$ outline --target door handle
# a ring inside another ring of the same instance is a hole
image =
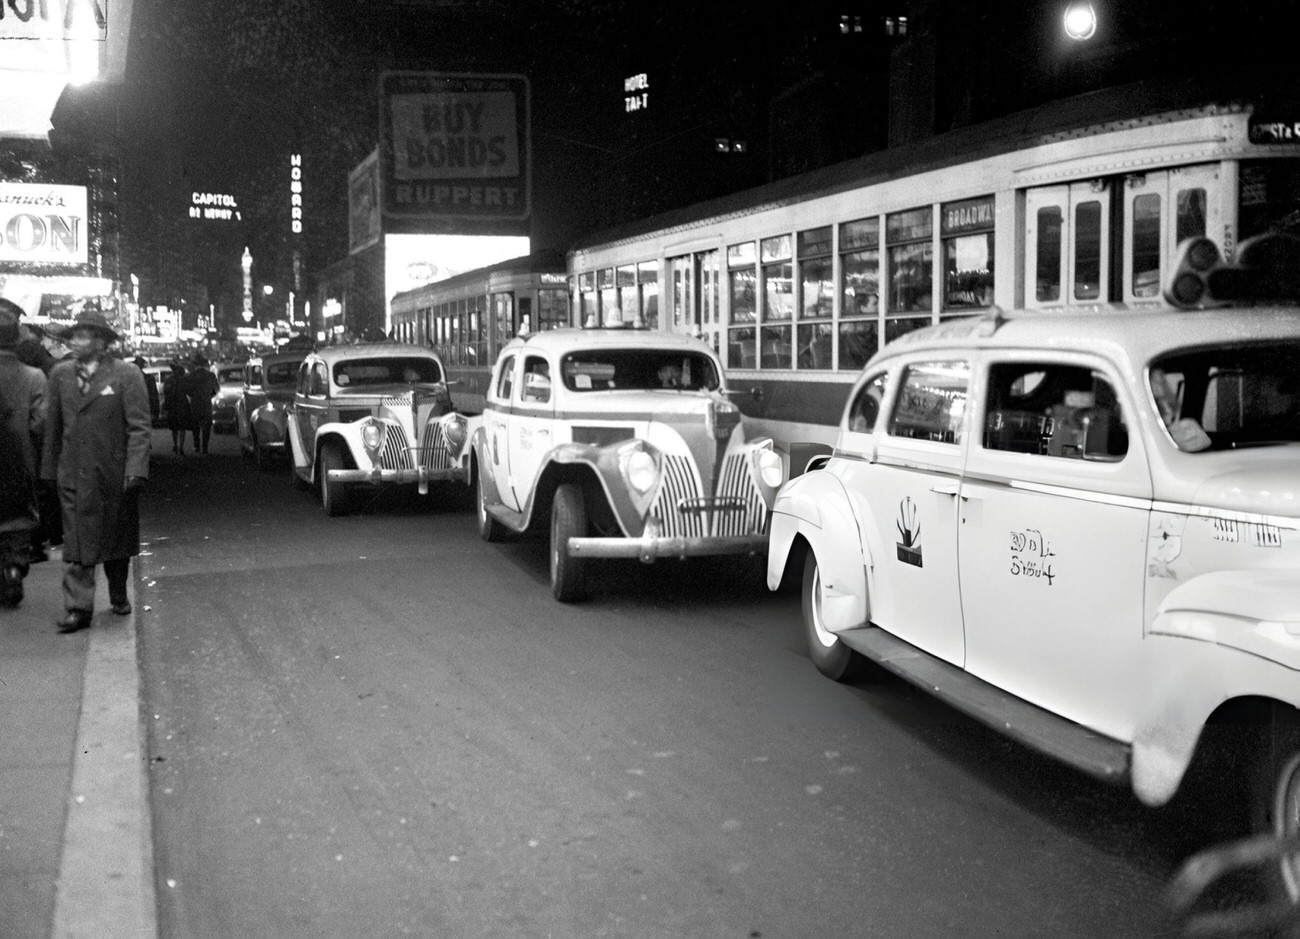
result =
[[[946,483],[931,487],[930,491],[937,494],[947,496],[960,497],[962,501],[966,501],[966,497],[960,495],[960,483]]]

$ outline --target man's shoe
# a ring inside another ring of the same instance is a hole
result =
[[[129,615],[132,611],[132,607],[129,601],[124,599],[120,601],[111,602],[111,611],[116,615],[122,616]]]
[[[56,622],[60,633],[70,633],[90,627],[92,619],[91,613],[77,610],[71,610],[65,616]]]
[[[15,565],[5,567],[0,578],[0,605],[16,607],[21,603],[24,595],[22,570]]]

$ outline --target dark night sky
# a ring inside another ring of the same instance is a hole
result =
[[[774,94],[833,68],[812,27],[835,22],[842,7],[873,23],[885,12],[911,11],[914,33],[924,32],[935,50],[936,130],[1025,104],[1059,89],[1085,90],[1093,76],[1230,74],[1243,61],[1291,60],[1280,47],[1287,32],[1261,12],[1210,0],[1153,0],[1139,5],[1098,2],[1105,31],[1085,55],[1061,45],[1053,3],[1011,4],[807,0],[797,8],[775,11],[767,4],[700,5],[677,0],[506,0],[466,2],[443,0],[135,0],[125,84],[84,95],[101,133],[115,137],[122,157],[120,183],[124,264],[156,281],[196,281],[217,293],[238,285],[238,256],[247,243],[260,263],[287,276],[288,154],[301,151],[306,169],[307,265],[315,271],[346,257],[346,174],[376,145],[378,133],[378,75],[387,68],[522,73],[529,77],[532,97],[533,245],[564,250],[574,238],[636,212],[654,211],[761,182],[769,166],[760,152],[746,165],[708,160],[704,147],[723,132],[762,138],[771,131],[768,103]],[[850,81],[827,82],[817,104],[848,116],[888,106],[888,51],[872,47],[848,63]],[[185,214],[192,190],[231,192],[239,200],[244,224],[190,223]],[[653,108],[633,119],[622,112],[622,77],[644,71],[652,75]],[[75,123],[78,97],[69,94],[54,123]],[[1230,45],[1236,58],[1211,53]]]

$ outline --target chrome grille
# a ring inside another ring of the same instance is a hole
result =
[[[763,532],[766,520],[766,507],[749,471],[746,454],[738,453],[725,457],[715,494],[711,496],[702,496],[691,461],[686,457],[669,455],[664,458],[662,486],[650,511],[662,520],[664,535],[671,537],[713,537],[734,536]]]
[[[432,420],[426,427],[421,452],[421,457],[424,466],[432,470],[452,469],[452,462],[441,423]]]
[[[383,449],[380,455],[379,463],[382,469],[403,470],[414,469],[404,429],[397,424],[391,423],[387,425],[387,434],[385,435]]]

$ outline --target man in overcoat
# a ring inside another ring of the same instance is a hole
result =
[[[148,476],[151,422],[147,389],[140,369],[106,353],[107,348],[119,338],[100,311],[88,308],[61,334],[74,356],[55,365],[49,376],[47,420],[41,478],[56,480],[64,525],[63,592],[66,615],[56,623],[63,633],[88,628],[94,612],[95,566],[102,563],[108,581],[111,610],[119,616],[131,613],[127,589],[130,558],[139,554],[138,496]]]
[[[15,352],[20,342],[19,309],[0,297],[0,606],[17,606],[23,598],[23,579],[28,571],[30,542],[38,524],[37,488],[37,460],[45,416],[46,376],[37,368],[24,364]]]

